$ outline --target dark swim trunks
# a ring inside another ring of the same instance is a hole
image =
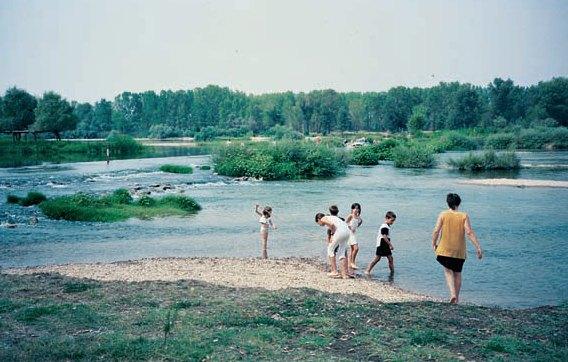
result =
[[[436,260],[443,266],[455,272],[462,272],[463,265],[465,261],[465,259],[454,258],[450,257],[442,256],[437,256]]]
[[[380,244],[376,249],[376,256],[388,256],[392,255],[392,252],[388,244],[383,240],[381,240]]]

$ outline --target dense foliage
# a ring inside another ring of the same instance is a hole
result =
[[[150,136],[158,138],[195,135],[200,141],[222,136],[238,137],[250,134],[272,133],[277,138],[296,138],[297,134],[320,133],[326,134],[335,131],[411,131],[453,129],[480,127],[495,131],[514,126],[528,127],[546,125],[568,126],[568,78],[559,77],[528,87],[521,87],[508,80],[497,78],[485,88],[456,82],[444,83],[428,88],[395,87],[385,92],[358,92],[340,93],[333,90],[318,90],[305,93],[290,92],[258,95],[250,95],[214,85],[190,90],[133,93],[124,91],[111,102],[103,99],[93,105],[86,103],[73,103],[73,114],[59,119],[65,127],[58,127],[57,132],[65,131],[73,116],[78,120],[77,127],[65,135],[73,137],[105,137],[112,129],[135,136]],[[0,101],[0,125],[3,130],[14,130],[33,126],[34,121],[35,98],[22,90],[11,87]],[[57,106],[49,109],[63,109],[64,99]]]
[[[92,195],[79,192],[73,195],[56,197],[43,202],[39,206],[43,213],[51,219],[74,221],[85,221],[108,222],[121,221],[133,217],[145,219],[153,217],[172,215],[186,215],[195,213],[201,209],[200,205],[190,197],[177,195],[169,195],[157,199],[146,196],[134,201],[126,189],[118,189],[111,194],[103,196]]]
[[[477,154],[471,153],[460,159],[449,159],[448,164],[452,167],[461,170],[473,171],[492,170],[508,170],[520,168],[520,161],[514,152],[506,152],[498,155],[494,150],[489,150],[481,154]]]
[[[401,145],[394,148],[392,152],[392,158],[395,167],[402,168],[428,168],[433,167],[436,163],[433,150],[429,147],[423,147],[416,145],[405,146]]]
[[[222,175],[236,177],[242,176],[260,178],[267,180],[298,179],[311,178],[330,178],[343,174],[347,164],[346,158],[343,152],[332,147],[317,145],[312,142],[298,142],[262,143],[246,145],[230,145],[219,148],[214,155],[215,171]]]
[[[32,191],[28,192],[27,196],[23,197],[16,196],[11,194],[7,195],[7,203],[16,204],[23,206],[28,206],[37,205],[46,200],[46,196],[39,192]]]
[[[160,171],[168,173],[187,174],[191,174],[193,171],[192,167],[188,166],[176,165],[170,164],[166,164],[159,167]]]

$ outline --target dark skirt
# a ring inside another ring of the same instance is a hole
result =
[[[463,265],[465,261],[465,259],[454,258],[452,257],[442,256],[438,255],[436,259],[441,265],[455,272],[462,272]]]
[[[376,256],[388,256],[392,255],[392,252],[388,244],[382,240],[381,241],[380,245],[376,248]]]

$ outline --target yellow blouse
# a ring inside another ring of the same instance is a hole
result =
[[[442,219],[442,226],[441,230],[442,234],[440,241],[436,249],[436,255],[462,259],[466,259],[465,227],[464,226],[467,215],[465,212],[454,211],[452,210],[448,210],[441,213],[440,215]]]

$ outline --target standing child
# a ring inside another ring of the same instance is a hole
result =
[[[359,249],[356,234],[357,229],[361,226],[362,222],[362,218],[360,217],[361,211],[361,205],[358,203],[353,203],[351,207],[351,214],[347,217],[346,222],[348,224],[351,234],[348,243],[350,247],[349,260],[349,267],[354,270],[358,269],[356,262],[356,257],[358,253]]]
[[[272,208],[269,206],[264,207],[260,213],[259,208],[259,204],[255,205],[255,210],[256,214],[260,216],[259,222],[260,224],[260,229],[261,247],[262,253],[261,257],[264,259],[268,259],[267,248],[268,232],[270,228],[277,229],[272,220]]]
[[[375,265],[379,262],[382,256],[386,256],[388,260],[388,263],[391,274],[394,273],[394,266],[392,254],[392,250],[394,250],[390,237],[390,228],[394,223],[396,219],[396,215],[393,211],[388,211],[385,216],[385,221],[381,226],[377,238],[377,242],[376,255],[375,257],[368,266],[364,274],[370,275],[371,271]]]

